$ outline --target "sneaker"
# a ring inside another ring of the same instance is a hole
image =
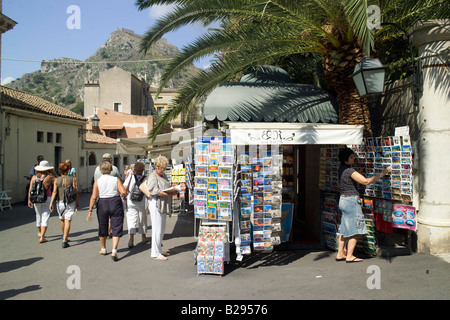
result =
[[[119,259],[118,255],[116,254],[118,253],[113,253],[112,252],[111,257],[114,261],[118,261]]]
[[[107,255],[107,251],[105,250],[100,250],[99,253],[101,255]]]
[[[62,242],[62,248],[65,248],[70,247],[69,243],[67,242]]]

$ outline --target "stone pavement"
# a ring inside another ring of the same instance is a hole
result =
[[[197,275],[193,254],[196,244],[194,236],[192,215],[168,217],[164,247],[171,252],[168,262],[153,261],[150,257],[150,245],[139,244],[130,250],[127,246],[128,234],[121,239],[118,252],[121,261],[115,262],[109,256],[100,256],[96,221],[86,222],[89,194],[81,194],[81,208],[73,220],[69,248],[61,249],[61,231],[57,214],[52,214],[46,236],[49,242],[40,245],[38,241],[34,210],[19,204],[13,205],[13,210],[0,212],[0,299],[23,300],[90,300],[94,299],[109,300],[222,300],[269,300],[352,299],[371,300],[450,299],[450,264],[437,256],[418,254],[386,258],[377,257],[351,264],[335,261],[333,252],[325,250],[317,251],[300,250],[290,251],[278,251],[268,254],[254,254],[245,257],[241,263],[233,261],[227,265],[225,275]],[[108,253],[111,249],[111,240],[107,240]]]

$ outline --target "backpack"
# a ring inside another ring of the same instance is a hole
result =
[[[69,186],[66,186],[66,180],[64,180],[64,187],[65,185],[64,194],[64,201],[65,205],[66,205],[73,202],[77,199],[77,191],[73,186],[73,179]]]
[[[145,175],[143,175],[139,180],[138,177],[135,175],[134,174],[135,180],[135,185],[133,189],[130,194],[130,199],[134,201],[140,201],[142,200],[144,195],[140,189],[139,188],[140,185],[145,178]]]
[[[43,182],[46,177],[45,175],[41,180],[36,177],[35,183],[34,183],[30,192],[30,202],[33,203],[45,203],[47,200],[47,196],[45,191],[44,188]]]

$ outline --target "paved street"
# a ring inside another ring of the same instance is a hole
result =
[[[238,300],[357,299],[450,299],[450,264],[442,258],[430,255],[417,254],[406,256],[367,259],[360,263],[334,262],[334,253],[327,251],[277,251],[270,254],[255,254],[245,257],[241,263],[233,262],[226,266],[225,276],[209,275],[197,275],[193,257],[196,241],[193,235],[193,216],[174,216],[168,220],[164,245],[165,250],[171,250],[169,260],[165,262],[153,261],[150,257],[150,245],[139,244],[130,250],[127,246],[128,234],[122,238],[119,247],[120,261],[114,262],[109,256],[100,256],[96,221],[85,222],[90,194],[81,194],[82,204],[81,209],[73,220],[70,238],[70,248],[61,248],[61,231],[57,215],[52,213],[46,238],[50,241],[40,245],[38,241],[34,211],[20,204],[13,205],[14,209],[0,213],[0,299],[27,300],[43,299],[48,300],[60,299],[65,300],[119,299],[210,300]],[[108,253],[111,249],[111,240],[107,240]]]

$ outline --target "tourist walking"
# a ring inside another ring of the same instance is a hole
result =
[[[361,202],[357,188],[357,183],[364,185],[372,184],[390,172],[391,167],[384,168],[379,174],[367,178],[351,167],[355,161],[355,157],[353,151],[348,148],[343,148],[339,154],[339,159],[341,164],[338,172],[340,193],[339,208],[342,214],[338,235],[338,252],[336,257],[336,261],[346,261],[347,263],[364,261],[354,256],[354,250],[359,237],[361,235],[367,234],[364,218],[361,207]],[[344,254],[345,243],[347,243],[347,255]]]
[[[100,168],[102,175],[94,182],[92,194],[90,201],[87,221],[92,221],[92,211],[95,204],[97,208],[97,215],[99,226],[99,238],[101,246],[100,254],[105,255],[107,254],[106,245],[106,239],[108,236],[108,232],[109,220],[110,222],[112,241],[112,251],[111,256],[114,261],[120,260],[117,254],[117,249],[120,238],[123,234],[123,226],[124,214],[122,198],[126,196],[127,192],[119,178],[111,176],[112,164],[105,160],[100,166]]]
[[[66,248],[70,246],[68,242],[68,236],[70,231],[71,223],[72,218],[75,212],[76,208],[79,208],[79,199],[75,177],[69,176],[70,169],[70,165],[66,162],[59,163],[58,169],[61,175],[55,179],[54,184],[53,191],[50,204],[50,211],[53,212],[54,208],[54,204],[56,204],[56,207],[61,224],[61,228],[63,236],[62,239],[62,247]],[[66,195],[66,189],[69,190],[71,185],[75,193],[76,199],[67,199]],[[57,202],[53,201],[58,198]]]
[[[102,161],[104,162],[106,161],[111,163],[112,167],[110,175],[117,178],[121,179],[121,176],[119,171],[117,167],[112,164],[113,161],[112,158],[111,154],[107,153],[106,153],[102,155]],[[94,175],[93,181],[97,180],[102,174],[101,169],[100,171],[100,166],[101,165],[97,166],[95,170]],[[108,230],[109,230],[108,234],[108,238],[112,238],[110,222],[109,221],[109,226]]]
[[[68,176],[73,177],[76,179],[77,177],[76,169],[74,168],[73,167],[70,159],[68,159],[64,161],[66,162],[64,163],[68,164],[69,167]]]
[[[54,167],[49,164],[47,160],[43,160],[38,165],[34,167],[35,173],[31,179],[28,194],[28,207],[34,208],[36,215],[36,224],[38,231],[39,242],[43,243],[47,242],[45,236],[48,226],[48,220],[50,216],[50,209],[49,209],[52,193],[52,186],[55,179],[57,179],[50,173],[54,172]]]
[[[130,248],[134,246],[134,234],[141,234],[142,238],[142,243],[149,243],[146,236],[147,228],[147,216],[148,212],[146,208],[145,197],[139,187],[142,183],[146,183],[146,176],[144,175],[145,167],[144,163],[139,162],[134,165],[134,173],[129,174],[124,183],[124,187],[126,188],[128,193],[127,198],[127,222],[129,238],[128,247]]]
[[[159,156],[154,160],[155,169],[149,176],[147,180],[147,188],[149,197],[148,202],[152,226],[152,233],[151,256],[154,260],[164,261],[169,259],[165,256],[169,254],[162,251],[162,241],[165,233],[166,219],[167,215],[171,215],[172,206],[171,197],[168,193],[161,191],[170,187],[170,183],[164,172],[168,164],[167,158],[163,156]]]
[[[112,158],[111,154],[107,153],[104,153],[102,157],[102,161],[105,162],[105,161],[110,162],[112,167],[110,175],[117,178],[121,179],[121,176],[119,171],[117,167],[113,165],[112,164]],[[100,167],[100,165],[96,167],[94,174],[94,181],[98,179],[102,174]]]

